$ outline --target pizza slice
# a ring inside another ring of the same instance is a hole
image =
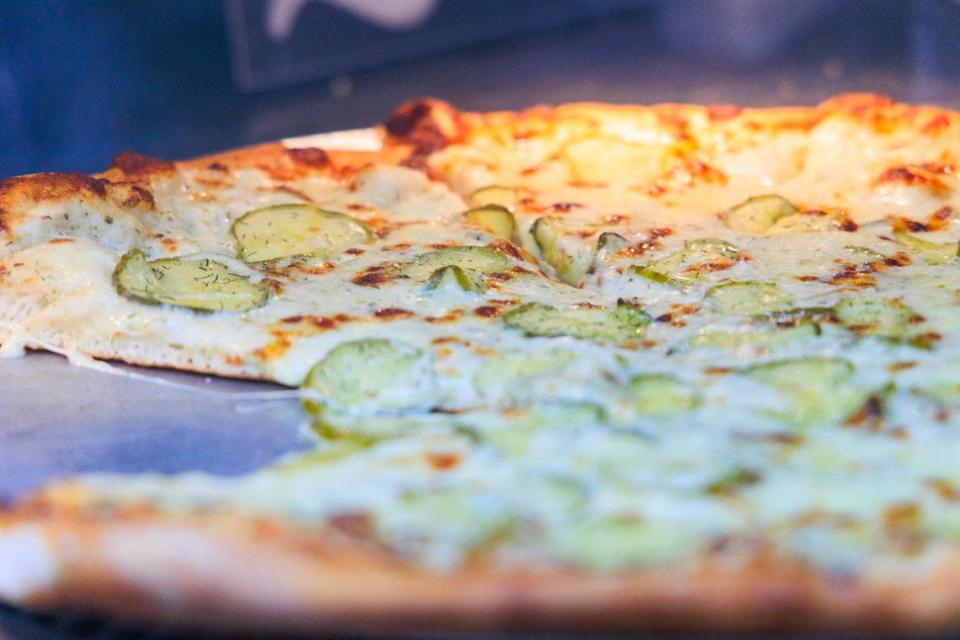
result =
[[[300,387],[310,450],[243,477],[92,474],[55,483],[0,514],[0,598],[47,608],[80,607],[139,618],[247,629],[778,631],[782,630],[943,631],[957,626],[960,392],[955,161],[960,150],[957,113],[849,95],[811,108],[571,105],[512,113],[470,114],[432,100],[403,105],[385,125],[382,149],[370,155],[269,148],[174,165],[138,184],[130,156],[69,198],[45,195],[46,176],[8,180],[1,209],[5,232],[0,314],[3,345],[76,349],[92,355],[265,378]]]

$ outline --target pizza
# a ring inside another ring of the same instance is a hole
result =
[[[743,108],[730,106],[573,104],[515,112],[465,113],[434,99],[400,105],[364,151],[276,143],[173,164],[125,152],[101,175],[37,174],[0,181],[0,345],[7,356],[30,349],[270,381],[301,389],[305,437],[316,446],[244,476],[91,473],[58,481],[0,510],[0,599],[51,610],[79,609],[145,620],[245,630],[711,631],[825,631],[944,632],[960,626],[960,283],[957,228],[960,113],[849,94],[813,107]]]

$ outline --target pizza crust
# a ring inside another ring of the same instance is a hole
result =
[[[42,498],[0,517],[0,565],[9,569],[0,585],[0,599],[33,609],[90,611],[145,623],[164,623],[231,631],[262,630],[305,633],[362,631],[401,632],[445,631],[522,632],[788,632],[939,633],[956,628],[960,621],[956,598],[960,585],[960,555],[944,558],[937,573],[921,582],[876,582],[826,581],[801,567],[766,558],[735,568],[708,565],[689,571],[647,571],[605,576],[558,569],[501,570],[480,564],[449,573],[430,572],[404,563],[386,552],[335,530],[296,532],[265,520],[254,520],[221,513],[198,516],[166,516],[148,509],[96,516]]]

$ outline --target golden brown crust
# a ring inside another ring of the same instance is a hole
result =
[[[115,206],[128,210],[146,210],[152,208],[154,204],[152,193],[136,184],[114,182],[77,173],[40,173],[8,178],[0,181],[0,240],[5,235],[12,235],[16,227],[26,221],[37,206],[44,204],[54,204],[68,200],[91,201],[106,201]]]
[[[82,510],[83,499],[67,484],[53,497],[41,497],[0,518],[0,557],[15,572],[52,562],[57,569],[18,603],[49,610],[80,609],[147,621],[179,622],[231,630],[265,629],[315,633],[326,630],[429,630],[486,631],[695,632],[855,631],[881,634],[947,632],[960,623],[957,595],[960,584],[960,557],[954,554],[944,560],[937,573],[921,581],[829,581],[802,568],[765,557],[733,568],[706,563],[697,570],[636,572],[618,575],[585,574],[563,569],[533,568],[502,570],[480,564],[449,573],[428,571],[402,562],[387,552],[336,528],[308,531],[285,528],[273,522],[217,513],[172,517],[141,507],[98,517]],[[32,537],[34,542],[15,549],[2,543],[18,535]],[[40,556],[28,559],[25,548]]]
[[[934,105],[910,105],[896,102],[887,97],[868,93],[841,94],[812,107],[747,108],[728,104],[702,105],[668,103],[652,105],[620,105],[600,103],[570,103],[554,107],[537,106],[516,112],[459,112],[445,102],[429,99],[411,101],[398,107],[386,122],[387,142],[394,145],[410,145],[414,155],[423,156],[455,143],[466,143],[480,135],[517,139],[539,135],[560,121],[581,118],[601,120],[617,117],[637,117],[652,116],[659,124],[681,135],[691,119],[702,116],[712,123],[729,123],[734,121],[748,128],[791,129],[808,130],[828,117],[842,117],[873,126],[880,134],[896,128],[911,128],[929,136],[960,125],[960,114]]]

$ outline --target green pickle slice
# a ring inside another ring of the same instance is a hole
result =
[[[471,208],[476,208],[485,207],[489,205],[496,205],[502,207],[512,214],[516,211],[518,196],[517,190],[510,187],[498,185],[490,185],[473,191],[466,200]]]
[[[511,261],[497,250],[489,247],[475,246],[458,246],[439,249],[422,254],[412,261],[401,266],[400,271],[401,275],[420,281],[426,280],[432,277],[437,271],[449,266],[455,266],[467,273],[485,274],[499,272],[508,270],[512,265]]]
[[[635,274],[649,280],[677,288],[682,288],[702,278],[708,271],[701,266],[720,261],[733,261],[741,256],[739,249],[729,242],[714,238],[706,238],[686,242],[683,249],[644,266],[635,265],[632,269]]]
[[[512,213],[506,208],[500,205],[490,204],[468,210],[463,214],[465,219],[471,223],[489,230],[495,236],[508,240],[513,238],[516,228],[516,222]]]
[[[960,254],[960,243],[954,242],[937,243],[916,237],[905,232],[895,232],[893,236],[896,242],[908,248],[923,259],[927,263],[933,265],[941,265],[950,262]]]
[[[640,374],[631,378],[626,385],[626,393],[633,411],[637,414],[641,415],[666,417],[681,414],[696,408],[700,403],[699,395],[687,385],[673,376],[666,374]]]
[[[596,251],[594,258],[594,264],[602,264],[611,260],[619,252],[630,245],[630,242],[622,236],[613,232],[602,232],[597,240]]]
[[[334,409],[351,411],[366,407],[390,411],[407,410],[421,406],[424,399],[411,396],[409,392],[416,384],[418,378],[429,377],[430,371],[423,352],[419,349],[394,340],[376,338],[346,342],[335,347],[310,370],[304,382],[304,387],[319,396],[324,404]]]
[[[868,395],[867,391],[860,388],[853,382],[854,368],[851,363],[841,358],[822,357],[809,357],[768,362],[743,369],[743,374],[758,382],[772,387],[790,405],[782,410],[771,411],[773,416],[785,422],[803,426],[833,423],[847,417],[863,404]]]
[[[262,284],[252,282],[245,276],[232,272],[227,265],[208,258],[193,259],[180,257],[166,258],[150,261],[141,250],[133,249],[123,256],[114,269],[113,281],[118,292],[127,297],[148,304],[164,304],[188,308],[199,311],[244,311],[263,305],[269,297],[269,288]]]
[[[456,265],[448,265],[435,271],[424,285],[424,291],[440,291],[459,290],[476,293],[482,293],[485,289],[485,284],[483,280],[483,274],[475,271],[468,271]]]
[[[544,261],[553,268],[559,278],[563,281],[574,286],[579,286],[592,266],[595,251],[593,246],[585,245],[576,238],[564,236],[564,224],[558,217],[543,217],[535,221],[530,230],[532,236]]]
[[[769,194],[752,197],[726,211],[723,217],[727,226],[736,231],[749,234],[761,234],[765,232],[779,220],[797,213],[796,207],[783,197],[775,194]]]
[[[528,336],[556,337],[563,336],[621,342],[636,338],[642,335],[651,321],[650,315],[631,304],[621,302],[615,308],[592,307],[573,307],[559,308],[537,303],[527,303],[503,315],[504,323],[509,327],[521,330]]]
[[[833,308],[838,321],[847,328],[861,335],[894,338],[900,338],[904,337],[914,318],[920,317],[913,310],[898,300],[894,299],[861,297],[843,299]]]
[[[749,316],[765,314],[784,310],[790,308],[793,304],[792,298],[781,290],[773,283],[752,281],[726,283],[710,288],[705,295],[705,301],[716,311],[724,314]]]
[[[343,213],[325,210],[305,203],[273,206],[250,211],[236,220],[231,227],[231,232],[237,242],[239,258],[248,263],[261,262],[295,256],[315,256],[332,257],[338,255],[343,249],[368,242],[372,238],[372,234],[365,224]]]

